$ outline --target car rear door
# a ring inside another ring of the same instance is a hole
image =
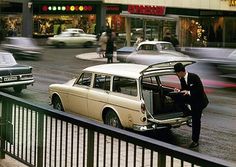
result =
[[[88,111],[89,117],[98,120],[102,121],[102,112],[105,105],[107,104],[108,98],[110,91],[111,76],[102,74],[94,74],[94,78],[93,82],[92,87],[88,92]]]

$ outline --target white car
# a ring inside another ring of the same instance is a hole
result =
[[[135,63],[140,64],[150,65],[151,64],[169,61],[186,60],[186,59],[190,60],[190,57],[175,50],[174,46],[169,42],[161,41],[143,41],[145,42],[141,42],[134,51],[130,54],[118,54],[117,56],[117,60],[121,62]]]
[[[174,91],[174,87],[180,82],[174,71],[174,65],[178,62],[167,62],[148,66],[144,65],[123,63],[111,64],[106,64],[89,67],[83,70],[80,76],[71,80],[64,84],[53,84],[49,86],[49,93],[50,101],[54,108],[63,111],[75,113],[104,123],[119,128],[128,128],[140,131],[152,130],[165,127],[165,128],[178,127],[187,124],[191,121],[191,116],[184,115],[183,113],[189,109],[179,102],[178,98],[182,95]],[[183,64],[187,66],[193,63],[192,61],[182,61]]]
[[[87,47],[91,47],[96,44],[96,42],[97,40],[95,35],[89,34],[84,33],[76,32],[65,31],[58,35],[54,35],[53,37],[49,37],[46,44],[58,47],[64,47],[71,46],[76,47],[80,46]]]

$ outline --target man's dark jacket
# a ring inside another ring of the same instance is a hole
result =
[[[193,73],[188,73],[187,84],[186,86],[183,80],[179,80],[181,81],[181,89],[184,90],[188,90],[190,91],[190,95],[189,102],[193,110],[202,110],[207,106],[209,102],[207,97],[204,91],[204,88],[202,83],[198,75],[197,75]]]

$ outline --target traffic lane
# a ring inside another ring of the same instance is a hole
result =
[[[43,60],[38,62],[36,61],[22,61],[22,62],[33,66],[34,68],[33,72],[36,78],[36,82],[34,86],[30,86],[19,96],[26,100],[31,101],[35,104],[46,105],[44,106],[51,107],[48,103],[49,102],[48,93],[48,86],[52,83],[63,82],[77,74],[85,67],[97,64],[101,64],[103,62],[98,62],[75,59],[75,55],[79,54],[81,52],[85,52],[88,50],[78,49],[67,49],[48,49],[47,54]],[[234,143],[235,139],[233,134],[235,134],[234,129],[232,124],[232,129],[227,125],[227,117],[223,115],[229,112],[233,114],[235,113],[229,109],[233,108],[234,100],[235,99],[234,92],[216,89],[214,88],[212,89],[215,90],[207,94],[210,100],[210,105],[218,104],[224,106],[224,108],[217,107],[212,109],[208,108],[205,110],[204,115],[202,121],[202,131],[201,136],[200,145],[197,151],[210,155],[224,159],[228,159],[235,160],[234,157],[230,157],[230,155],[234,155],[236,151],[232,150],[228,152],[226,150],[234,146],[231,144]],[[191,141],[191,128],[187,126],[182,126],[182,127],[173,129],[170,131],[160,130],[151,134],[155,134],[153,138],[171,143],[186,148]],[[221,120],[221,117],[224,117],[226,121],[225,123],[217,122],[217,124],[215,120]],[[13,89],[9,89],[12,94],[14,94]],[[205,78],[202,76],[203,79],[208,79],[207,74]],[[220,147],[222,146],[226,147],[226,149]],[[200,70],[205,71],[201,67]],[[212,137],[208,137],[210,133]],[[227,111],[223,113],[222,110]],[[222,115],[217,113],[222,113]],[[217,153],[215,156],[215,151]],[[224,131],[224,129],[228,129]]]

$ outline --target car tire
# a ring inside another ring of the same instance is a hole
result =
[[[105,124],[118,128],[122,128],[122,126],[118,116],[117,115],[113,110],[110,110],[106,113],[105,118],[105,122],[104,120]]]
[[[17,86],[13,87],[13,88],[15,92],[15,93],[20,94],[22,92],[23,88],[22,86]]]
[[[57,96],[56,95],[53,99],[52,104],[54,109],[61,110],[59,111],[64,111],[64,109],[61,101],[59,97]]]
[[[65,47],[65,43],[64,42],[60,42],[56,44],[56,47],[59,48]]]
[[[84,46],[85,48],[89,48],[93,46],[93,43],[90,41],[88,41],[84,43]]]

